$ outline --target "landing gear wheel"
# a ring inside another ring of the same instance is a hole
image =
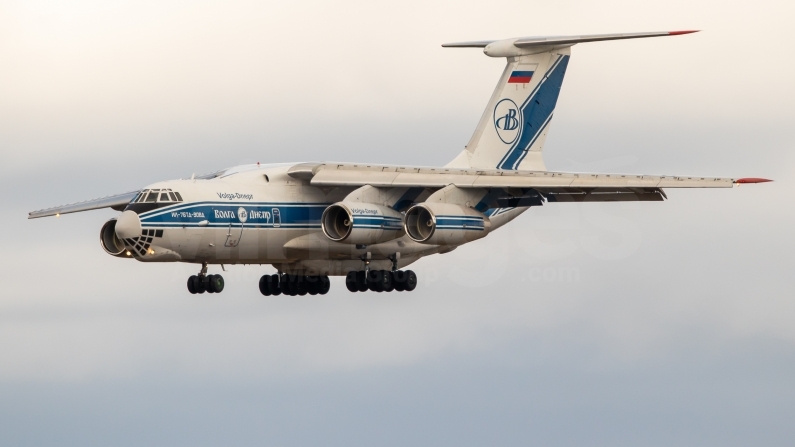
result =
[[[218,274],[209,275],[209,286],[208,291],[211,293],[220,293],[223,291],[225,284],[224,280],[222,276]]]
[[[191,277],[193,280],[194,289],[196,293],[201,294],[205,293],[207,284],[205,281],[206,277],[204,276],[197,276],[195,275]]]
[[[328,293],[330,289],[330,281],[328,277],[329,276],[323,275],[319,277],[319,279],[317,288],[319,295],[324,295]]]
[[[354,271],[350,271],[346,276],[346,288],[351,292],[358,292],[359,288],[357,282],[357,276],[358,272]]]
[[[285,275],[286,279],[286,289],[284,286],[283,288],[286,292],[287,295],[292,296],[296,296],[298,291],[297,286],[298,286],[297,282],[297,278],[295,275],[291,275],[287,274],[289,275]]]
[[[306,279],[308,277],[298,275],[294,276],[296,283],[296,291],[297,295],[301,296],[305,296],[307,294],[308,290]]]
[[[370,291],[377,292],[382,291],[379,289],[379,285],[381,278],[381,272],[377,270],[368,270],[366,277],[367,284]]]
[[[393,272],[392,273],[394,284],[394,290],[401,292],[406,290],[405,285],[407,276],[405,271],[398,270]]]
[[[417,284],[417,278],[416,274],[412,271],[411,270],[407,270],[406,272],[405,290],[411,292],[409,291],[413,291],[416,288]]]
[[[356,284],[359,292],[364,292],[368,290],[368,285],[366,272],[364,271],[359,271],[357,272],[356,273]]]
[[[394,272],[390,271],[385,271],[385,277],[388,278],[388,285],[385,285],[384,291],[387,292],[391,292],[395,289],[395,285]]]
[[[378,286],[378,292],[390,292],[393,288],[391,272],[384,270],[379,271],[380,276]]]
[[[259,281],[259,289],[262,295],[267,296],[271,296],[271,285],[272,277],[269,275],[263,275]]]
[[[206,275],[207,281],[207,285],[206,289],[207,293],[215,293],[215,291],[212,286],[214,277],[214,275]]]
[[[195,286],[195,281],[196,275],[193,275],[188,278],[187,284],[187,288],[191,294],[196,294],[197,292]]]
[[[310,295],[318,295],[319,276],[305,276],[303,279],[306,286],[307,293]]]
[[[271,295],[276,296],[280,295],[282,292],[280,286],[280,278],[278,274],[275,274],[270,276],[271,279],[268,286],[269,286],[269,290]]]

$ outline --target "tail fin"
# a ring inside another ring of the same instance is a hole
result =
[[[442,47],[482,47],[486,55],[493,57],[507,57],[507,65],[466,149],[446,166],[470,168],[546,170],[542,156],[543,147],[569,61],[571,47],[577,43],[686,34],[694,31],[643,33],[518,38],[495,41],[483,41],[446,44]]]

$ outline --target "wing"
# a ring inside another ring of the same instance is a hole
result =
[[[292,167],[287,174],[305,180],[316,186],[352,186],[441,188],[452,184],[460,188],[506,189],[517,189],[522,191],[521,197],[531,190],[542,195],[547,201],[657,201],[666,199],[662,188],[730,188],[738,184],[767,182],[771,180],[756,178],[744,178],[740,179],[705,177],[552,172],[544,171],[488,170],[369,165],[330,163],[304,163]]]
[[[56,216],[62,214],[72,213],[97,209],[106,208],[111,208],[118,211],[123,210],[130,201],[135,198],[140,191],[134,191],[110,196],[46,209],[29,212],[28,219],[52,216]]]

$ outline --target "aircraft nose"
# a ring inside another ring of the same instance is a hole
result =
[[[137,213],[130,210],[127,210],[122,213],[117,220],[115,227],[116,235],[121,239],[126,239],[135,238],[141,236],[142,232],[141,222]]]

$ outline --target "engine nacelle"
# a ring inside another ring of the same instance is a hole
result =
[[[411,239],[419,243],[439,245],[458,245],[485,237],[488,233],[491,224],[489,218],[483,214],[471,208],[448,203],[426,202],[412,206],[406,213],[404,220],[404,230]]]
[[[403,236],[402,214],[388,207],[368,203],[350,202],[339,202],[328,206],[321,217],[321,225],[324,234],[332,241],[353,244],[362,244],[366,245],[389,241]]]
[[[131,256],[128,252],[123,243],[118,237],[115,230],[117,219],[111,219],[104,224],[100,232],[100,242],[103,249],[109,254],[113,256],[126,258]]]

